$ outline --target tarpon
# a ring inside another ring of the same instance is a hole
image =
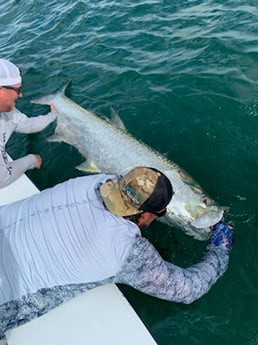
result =
[[[187,234],[192,236],[197,239],[202,240],[207,239],[213,225],[220,221],[223,216],[224,209],[215,203],[190,176],[177,165],[159,153],[135,138],[127,132],[117,114],[115,115],[112,123],[95,115],[93,112],[86,110],[65,96],[65,87],[59,92],[33,101],[33,103],[42,104],[54,104],[58,114],[54,138],[55,141],[62,141],[74,146],[87,159],[78,168],[83,171],[92,173],[96,172],[109,173],[119,175],[123,175],[128,172],[131,168],[138,166],[146,166],[153,167],[163,172],[170,179],[175,194],[167,208],[167,212],[165,216],[160,218],[165,222],[171,226],[179,227]]]

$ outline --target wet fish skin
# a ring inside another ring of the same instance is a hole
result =
[[[206,240],[210,233],[211,227],[223,218],[224,209],[215,203],[190,176],[178,166],[159,153],[135,138],[126,131],[122,123],[117,120],[115,124],[98,117],[93,113],[83,108],[65,96],[65,86],[61,91],[55,94],[43,97],[31,102],[39,104],[53,104],[58,112],[57,123],[54,137],[50,140],[62,142],[63,141],[75,147],[87,159],[77,168],[86,172],[100,172],[120,175],[124,175],[132,168],[136,166],[148,166],[153,167],[165,173],[171,182],[175,193],[170,203],[167,208],[167,214],[159,219],[171,226],[175,226],[180,228],[187,234],[199,240]]]

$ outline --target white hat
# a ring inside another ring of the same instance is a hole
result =
[[[0,57],[0,86],[5,86],[17,84],[21,83],[21,76],[18,67],[11,62],[5,59],[1,59]]]

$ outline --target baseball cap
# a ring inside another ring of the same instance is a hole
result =
[[[0,86],[7,86],[21,83],[21,75],[19,70],[18,67],[11,62],[5,59],[0,58]]]
[[[101,185],[100,192],[107,209],[117,216],[128,216],[137,214],[146,211],[155,213],[161,211],[167,206],[171,199],[173,194],[172,186],[168,178],[160,171],[156,169],[148,167],[136,167],[123,177],[113,180],[110,179]]]

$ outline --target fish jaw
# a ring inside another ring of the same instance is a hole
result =
[[[213,226],[221,220],[224,214],[224,208],[217,205],[208,206],[204,205],[192,205],[191,210],[189,210],[189,204],[186,208],[182,205],[177,205],[173,204],[173,197],[171,203],[167,207],[167,212],[165,216],[160,218],[161,221],[171,226],[174,226],[179,228],[186,234],[198,240],[203,241],[207,240],[209,237]]]
[[[205,212],[200,216],[194,220],[191,224],[195,229],[205,229],[209,228],[210,229],[221,220],[224,214],[224,210],[222,207],[218,207],[214,206],[208,209],[207,212]]]
[[[205,240],[208,238],[213,226],[222,219],[225,209],[214,202],[189,175],[184,172],[179,174],[174,170],[167,170],[165,173],[173,186],[174,194],[170,202],[167,207],[167,211],[166,216],[159,219],[171,226],[179,227],[182,231],[198,240]]]

